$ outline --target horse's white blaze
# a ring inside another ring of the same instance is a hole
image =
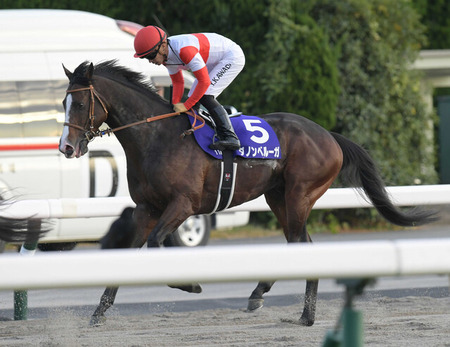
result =
[[[64,152],[66,144],[67,144],[67,138],[69,134],[69,126],[65,125],[61,136],[60,144],[60,148],[59,148],[61,152]],[[69,117],[72,101],[72,95],[68,93],[66,100],[65,122],[69,124]]]

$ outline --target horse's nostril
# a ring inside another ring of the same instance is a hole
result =
[[[72,146],[68,145],[67,146],[66,144],[64,153],[66,157],[68,157],[72,156],[74,152],[74,148]]]

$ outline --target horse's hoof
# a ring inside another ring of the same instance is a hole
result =
[[[197,283],[193,283],[195,284],[183,285],[168,285],[169,287],[182,290],[191,293],[197,293],[197,294],[202,292],[202,287]]]
[[[93,315],[91,318],[90,322],[90,326],[94,326],[92,327],[104,325],[106,321],[106,317],[104,315],[98,316]]]
[[[312,326],[314,323],[314,319],[312,319],[306,318],[302,316],[299,320],[299,324],[305,326]]]
[[[247,312],[253,312],[263,307],[264,299],[249,299],[248,303]]]

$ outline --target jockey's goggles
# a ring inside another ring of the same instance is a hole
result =
[[[143,59],[146,59],[151,60],[155,59],[158,53],[161,46],[160,44],[157,49],[150,53],[145,56],[139,58]]]

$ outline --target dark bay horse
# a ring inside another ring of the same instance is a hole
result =
[[[147,240],[149,247],[160,247],[167,236],[178,228],[190,215],[211,213],[215,205],[220,173],[220,161],[209,156],[200,149],[191,135],[180,139],[181,134],[191,127],[187,116],[181,115],[148,123],[120,128],[158,115],[169,114],[173,111],[169,103],[154,92],[153,88],[145,82],[142,75],[120,66],[113,61],[107,61],[94,66],[84,61],[73,73],[64,68],[66,74],[70,81],[64,102],[66,121],[59,149],[68,158],[79,157],[87,153],[89,140],[99,134],[98,129],[104,121],[110,128],[121,129],[115,133],[126,153],[128,185],[131,197],[137,206],[133,215],[134,227],[128,229],[134,234],[127,245],[117,243],[116,247],[141,247]],[[392,223],[403,226],[412,226],[434,221],[433,212],[413,210],[402,212],[393,205],[388,196],[375,164],[363,148],[340,135],[328,132],[317,124],[298,115],[285,113],[273,113],[260,116],[272,126],[280,141],[281,159],[273,160],[235,158],[238,166],[234,194],[230,207],[238,205],[264,194],[267,202],[282,226],[287,242],[312,242],[305,225],[314,204],[329,188],[339,173],[353,186],[362,188],[382,216]],[[308,325],[314,324],[318,280],[307,280],[304,309],[299,324]],[[95,325],[105,320],[104,313],[113,303],[118,288],[107,288],[90,322]],[[269,291],[274,282],[260,282],[249,298],[248,310],[254,310],[262,306],[264,293]],[[201,292],[201,287],[197,284],[179,287],[190,292]],[[164,266],[155,263],[148,266]]]

